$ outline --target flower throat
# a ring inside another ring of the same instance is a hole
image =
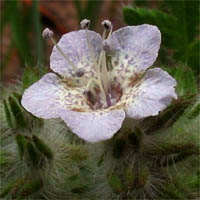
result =
[[[96,76],[90,78],[89,80],[84,77],[85,71],[83,67],[78,69],[70,59],[62,50],[57,44],[53,37],[53,32],[47,28],[43,32],[43,39],[50,39],[64,59],[70,64],[71,68],[71,74],[73,78],[73,81],[77,82],[82,85],[86,84],[86,88],[84,92],[84,95],[92,109],[96,109],[107,108],[115,104],[119,100],[122,95],[122,91],[120,85],[116,83],[112,80],[112,75],[110,71],[112,69],[108,69],[107,62],[106,51],[110,48],[107,41],[110,37],[112,33],[113,27],[109,20],[105,20],[101,23],[104,29],[102,36],[103,42],[103,47],[97,60],[95,57],[94,52],[89,40],[88,32],[90,21],[85,19],[80,22],[80,27],[85,30],[87,43],[89,49],[93,64],[96,74]]]

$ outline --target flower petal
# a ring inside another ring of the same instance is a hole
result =
[[[45,118],[58,118],[59,116],[59,109],[60,111],[59,102],[59,97],[58,93],[59,89],[57,82],[59,78],[58,77],[58,76],[52,73],[47,73],[49,74],[44,75],[40,80],[32,85],[27,89],[25,91],[22,97],[22,101],[21,102],[24,108],[29,112],[38,117]]]
[[[81,30],[79,31],[74,31],[63,35],[60,40],[59,39],[58,45],[62,50],[64,53],[70,60],[75,66],[78,69],[83,67],[86,71],[89,71],[93,65],[94,64],[93,59],[94,57],[95,59],[99,56],[101,49],[102,51],[102,40],[101,36],[97,33],[92,31],[87,30]],[[69,74],[73,69],[69,62],[63,57],[55,46],[54,47],[52,53],[50,57],[50,67],[53,71],[58,73],[63,76],[70,76],[70,74]],[[89,45],[88,46],[87,36],[87,32],[88,34]]]
[[[141,81],[141,84],[137,87],[139,88],[133,88],[133,90],[129,90],[129,94],[125,94],[128,96],[129,95],[133,95],[128,99],[130,99],[130,103],[128,104],[126,109],[126,113],[128,117],[138,119],[150,116],[154,116],[158,114],[160,110],[161,111],[164,110],[171,102],[172,98],[177,98],[177,96],[175,92],[176,80],[173,78],[166,72],[161,69],[157,68],[153,68],[155,69],[149,69]]]
[[[125,114],[123,110],[111,110],[113,111],[105,112],[81,112],[83,113],[71,111],[63,112],[61,115],[61,117],[65,122],[72,130],[73,132],[83,139],[90,142],[96,142],[105,140],[111,138],[121,127],[123,121],[125,117]]]
[[[80,111],[91,110],[91,109],[82,93],[83,93],[80,88],[73,88],[71,89],[66,87],[66,83],[61,80],[58,76],[52,73],[49,73],[44,76],[37,82],[35,83],[27,89],[25,91],[22,98],[22,104],[25,109],[34,115],[38,117],[45,118],[56,118],[60,117],[60,111],[63,110],[76,110]]]
[[[128,26],[120,29],[114,32],[113,33],[109,41],[110,48],[110,52],[113,54],[112,58],[113,56],[112,62],[117,64],[113,66],[116,67],[121,68],[123,69],[131,66],[132,70],[133,70],[138,73],[143,71],[152,65],[156,59],[158,54],[158,51],[160,47],[161,39],[161,35],[159,29],[155,26],[144,24],[143,25],[137,26]]]

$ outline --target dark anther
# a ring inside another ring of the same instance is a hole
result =
[[[81,29],[88,29],[90,24],[90,20],[86,19],[85,19],[81,21],[80,24]]]
[[[112,24],[109,20],[105,20],[102,22],[102,26],[107,30],[110,30],[112,26]]]

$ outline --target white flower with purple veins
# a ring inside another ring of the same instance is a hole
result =
[[[147,69],[155,62],[161,42],[161,36],[160,32],[156,26],[145,24],[137,26],[128,26],[120,29],[112,33],[112,24],[107,20],[103,21],[104,32],[102,38],[98,33],[88,30],[89,24],[89,20],[83,20],[81,23],[82,30],[71,32],[63,35],[57,45],[53,37],[53,32],[46,28],[42,37],[51,39],[55,45],[50,58],[50,67],[55,73],[49,73],[45,75],[37,82],[25,90],[22,100],[22,104],[27,111],[40,118],[59,118],[63,119],[73,132],[83,139],[90,142],[97,142],[111,138],[121,127],[125,118],[141,119],[150,116],[154,116],[167,107],[173,98],[177,98],[175,91],[176,81],[166,72],[159,68]]]

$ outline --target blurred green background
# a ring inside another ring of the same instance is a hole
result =
[[[79,29],[79,24],[80,20],[87,18],[91,20],[91,28],[102,33],[101,25],[101,21],[105,19],[110,19],[114,25],[114,30],[126,25],[152,24],[158,26],[162,34],[162,45],[155,66],[163,67],[176,78],[181,76],[181,86],[188,87],[188,92],[192,92],[193,87],[196,87],[199,79],[199,5],[199,1],[192,1],[184,0],[174,1],[164,0],[154,1],[148,0],[118,1],[112,0],[108,1],[104,0],[98,1],[88,0],[76,1],[64,1],[14,0],[5,0],[1,2],[1,81],[6,84],[14,83],[21,77],[25,68],[31,69],[39,77],[48,69],[49,63],[49,58],[52,48],[52,44],[43,40],[41,36],[41,32],[45,27],[49,27],[54,31],[57,41],[63,33]]]

